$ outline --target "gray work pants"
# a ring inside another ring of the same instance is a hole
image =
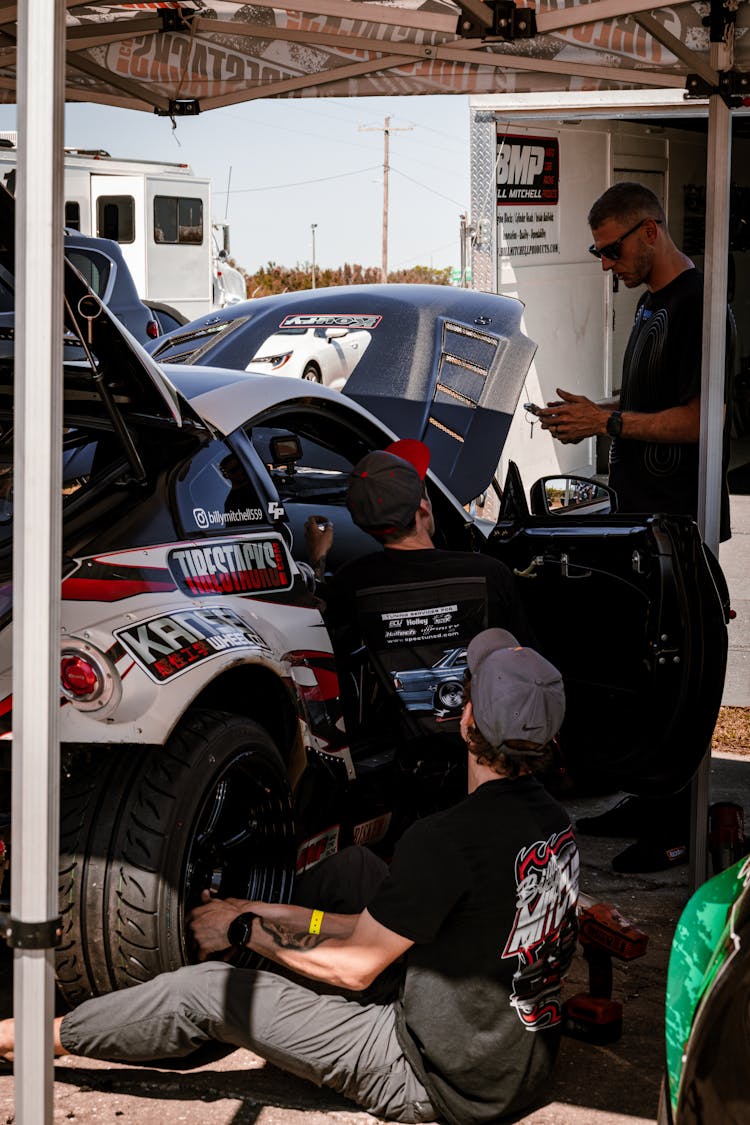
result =
[[[437,1117],[427,1092],[402,1052],[396,1033],[397,1000],[372,1004],[334,993],[318,994],[314,986],[267,971],[235,968],[223,962],[211,962],[166,973],[142,985],[85,1002],[63,1020],[59,1038],[71,1054],[127,1061],[140,1061],[185,1056],[207,1041],[217,1041],[250,1049],[278,1067],[318,1085],[329,1087],[365,1107],[372,1115],[403,1122],[431,1122]],[[351,849],[356,868],[361,862],[360,849]],[[341,853],[340,865],[348,864],[346,853]]]

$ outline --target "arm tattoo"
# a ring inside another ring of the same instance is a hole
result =
[[[329,940],[327,936],[322,934],[313,935],[305,931],[295,931],[281,924],[276,923],[264,918],[259,918],[261,929],[270,937],[274,944],[281,948],[290,949],[306,952]]]

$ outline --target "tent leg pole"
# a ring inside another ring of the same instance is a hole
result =
[[[49,925],[37,936],[33,924],[53,922],[57,915],[57,881],[59,842],[59,675],[60,631],[63,272],[62,252],[65,6],[62,0],[26,0],[18,6],[18,111],[19,139],[16,222],[16,310],[14,496],[14,555],[12,853],[11,925],[14,932],[14,1010],[16,1017],[15,1080],[15,1120],[26,1125],[45,1125],[53,1121],[53,1074],[54,956]]]
[[[729,190],[731,166],[731,111],[720,96],[712,95],[709,105],[705,242],[703,332],[698,522],[704,542],[717,557],[719,552],[722,443],[724,412],[728,241],[729,213]],[[709,747],[693,781],[691,791],[690,888],[695,891],[707,878],[707,825],[709,801],[711,756]]]

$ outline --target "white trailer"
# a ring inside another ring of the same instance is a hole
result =
[[[118,241],[142,300],[170,304],[190,320],[230,302],[226,295],[244,287],[243,275],[225,263],[228,232],[225,223],[211,224],[211,179],[196,176],[188,164],[112,158],[106,151],[65,149],[65,226],[88,234]],[[0,133],[0,177],[12,187],[16,161],[15,133]]]
[[[539,346],[514,418],[498,475],[503,480],[509,459],[518,462],[525,480],[546,475],[606,472],[606,440],[591,438],[567,447],[553,441],[523,408],[524,401],[543,403],[555,399],[557,386],[598,400],[619,392],[623,354],[640,290],[615,289],[613,279],[587,251],[592,239],[586,219],[591,204],[613,182],[633,179],[647,184],[664,202],[671,235],[699,266],[703,265],[706,185],[705,110],[674,95],[624,94],[621,109],[611,90],[602,101],[602,94],[485,96],[471,98],[472,287],[518,297],[525,303],[524,330]],[[738,327],[737,367],[750,350],[750,240],[744,243],[742,225],[750,232],[750,168],[748,140],[734,138],[732,212],[730,226],[730,296]]]

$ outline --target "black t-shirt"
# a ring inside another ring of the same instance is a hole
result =
[[[412,824],[397,846],[389,874],[367,909],[385,927],[417,943],[408,951],[398,1026],[400,1045],[427,1088],[434,1105],[452,1125],[493,1122],[502,1114],[519,1111],[536,1099],[550,1072],[558,1044],[561,1021],[559,984],[575,950],[578,885],[578,853],[568,816],[532,776],[486,782],[456,806]]]
[[[659,291],[645,293],[640,298],[624,358],[620,408],[624,411],[653,413],[682,405],[701,394],[703,295],[703,276],[697,269],[687,269]],[[609,483],[617,493],[619,510],[625,512],[659,512],[697,516],[699,443],[647,442],[624,438],[614,438],[610,450]],[[726,483],[722,481],[721,539],[729,539],[729,510]],[[725,426],[725,470],[728,445]]]
[[[488,556],[467,551],[455,551],[436,549],[396,549],[386,548],[355,559],[341,567],[327,584],[331,608],[337,620],[348,619],[355,609],[357,593],[367,588],[439,582],[445,579],[478,578],[482,580],[487,600],[487,627],[505,627],[523,644],[532,644],[533,638],[510,571],[503,563]]]
[[[387,691],[386,710],[398,706],[417,734],[456,733],[460,713],[462,676],[466,663],[466,646],[473,637],[487,627],[498,626],[508,629],[523,644],[535,644],[509,570],[502,562],[476,553],[433,549],[397,549],[386,548],[343,565],[326,585],[326,617],[342,667],[352,660],[350,655],[363,644]]]

